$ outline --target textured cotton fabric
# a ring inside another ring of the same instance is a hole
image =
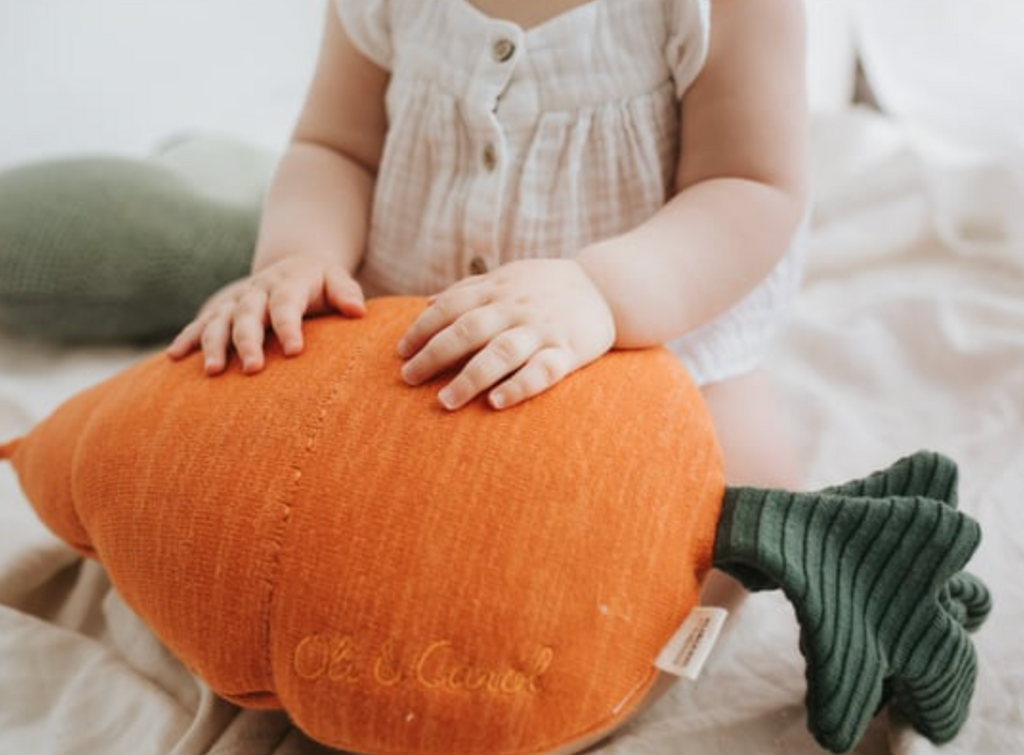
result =
[[[391,74],[387,98],[389,129],[377,181],[368,251],[360,275],[367,294],[433,294],[466,275],[484,272],[509,261],[542,257],[573,257],[587,244],[629,231],[653,215],[671,196],[679,149],[680,99],[702,69],[707,53],[710,18],[708,0],[593,0],[528,29],[485,15],[466,0],[334,0],[341,20],[355,47]],[[800,282],[800,247],[798,243],[759,287],[721,317],[670,344],[699,384],[721,380],[754,368]]]

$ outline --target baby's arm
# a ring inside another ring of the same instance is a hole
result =
[[[289,147],[279,165],[266,200],[250,276],[225,287],[206,303],[193,322],[184,328],[167,351],[177,359],[201,347],[205,356],[207,373],[214,374],[225,369],[229,348],[237,350],[245,372],[258,372],[264,365],[263,345],[266,326],[272,327],[287,354],[298,354],[303,348],[301,325],[303,316],[334,308],[348,316],[359,316],[366,310],[361,289],[352,277],[364,253],[372,194],[386,128],[384,101],[387,73],[369,61],[355,49],[329,3],[318,66]]]
[[[784,254],[805,211],[807,178],[803,8],[801,0],[773,0],[769,2],[712,1],[711,41],[706,66],[685,96],[682,111],[682,147],[676,179],[677,195],[649,220],[632,231],[582,250],[577,259],[604,295],[614,314],[617,347],[637,347],[663,342],[694,329],[729,308],[757,285]]]

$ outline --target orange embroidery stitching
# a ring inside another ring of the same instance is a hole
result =
[[[310,635],[303,639],[296,648],[293,664],[296,673],[301,679],[312,680],[324,677],[336,682],[357,683],[360,677],[352,638],[347,636],[335,637],[320,635]]]
[[[359,647],[353,635],[315,634],[306,637],[296,647],[293,660],[294,671],[300,678],[309,681],[324,679],[334,683],[353,685],[367,679],[382,687],[394,687],[402,683],[414,684],[425,690],[514,696],[537,693],[540,688],[540,679],[549,669],[554,659],[554,649],[541,646],[526,665],[521,666],[512,664],[488,665],[476,663],[459,654],[450,640],[438,640],[412,655],[407,674],[395,652],[394,642],[389,639],[374,653]]]
[[[476,665],[459,657],[452,649],[452,643],[448,641],[439,641],[431,644],[420,654],[415,666],[416,679],[423,688],[434,689],[442,687],[454,691],[474,691],[485,689],[489,692],[507,694],[535,693],[538,689],[537,680],[549,667],[553,658],[553,650],[548,647],[541,648],[527,672],[511,667],[490,667]]]
[[[392,656],[393,649],[391,640],[388,640],[384,645],[374,664],[374,678],[376,682],[382,686],[394,686],[401,682],[403,678],[401,671]]]

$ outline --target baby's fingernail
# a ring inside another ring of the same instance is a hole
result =
[[[398,353],[401,357],[406,358],[410,356],[409,351],[409,344],[407,340],[403,338],[398,342],[397,349]]]
[[[489,398],[489,402],[493,408],[499,410],[504,408],[507,400],[503,393],[495,392],[490,394]]]
[[[456,408],[456,398],[454,394],[454,391],[449,388],[445,388],[439,392],[438,397],[443,406],[447,409],[452,410]]]

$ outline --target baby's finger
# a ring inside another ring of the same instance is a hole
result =
[[[228,306],[208,319],[200,337],[200,341],[204,355],[204,367],[207,375],[217,375],[225,370],[227,362],[227,353],[230,336],[231,310]]]
[[[178,333],[166,350],[166,354],[171,358],[177,360],[183,358],[199,348],[200,344],[200,339],[204,329],[205,323],[198,320],[193,320]]]
[[[409,384],[416,386],[478,351],[489,343],[507,327],[506,321],[494,306],[472,310],[442,329],[402,367],[402,377]]]
[[[527,328],[514,328],[500,334],[474,356],[461,371],[439,394],[438,398],[447,409],[454,410],[460,408],[477,396],[525,364],[537,350],[540,344],[534,332]]]
[[[549,347],[536,352],[525,365],[509,379],[490,392],[488,400],[492,407],[499,409],[508,408],[543,392],[561,381],[578,366],[574,364],[571,354],[563,348]]]
[[[295,280],[274,287],[270,292],[267,306],[270,324],[280,343],[285,354],[290,356],[298,354],[303,350],[304,342],[302,331],[302,321],[309,304],[309,292]]]
[[[260,371],[264,365],[263,347],[267,317],[267,294],[263,289],[253,288],[242,297],[234,308],[231,340],[242,363],[243,372],[250,374]]]
[[[427,308],[418,316],[399,341],[398,352],[402,357],[408,358],[413,356],[441,331],[450,326],[466,313],[482,306],[486,303],[479,290],[475,288],[465,288],[463,289],[449,289],[435,297]]]
[[[462,290],[480,285],[486,274],[473,274],[459,279],[452,283],[445,289],[428,297],[427,299],[428,303],[432,303],[440,296],[446,293]]]
[[[343,268],[334,268],[327,271],[326,276],[326,294],[328,302],[346,317],[362,317],[366,311],[364,295],[360,285]]]

